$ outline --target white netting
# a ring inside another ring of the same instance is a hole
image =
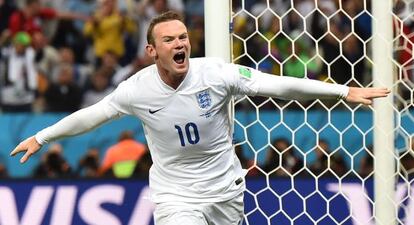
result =
[[[253,98],[245,97],[235,102],[235,137],[244,167],[249,168],[248,176],[261,178],[247,179],[246,208],[246,224],[293,224],[297,225],[318,224],[355,224],[368,225],[375,224],[373,188],[373,171],[375,159],[372,149],[373,123],[372,114],[376,113],[373,108],[359,105],[349,105],[342,101],[310,101],[306,102],[286,101],[257,97]],[[266,72],[309,79],[315,79],[355,86],[373,86],[372,69],[374,65],[372,58],[372,22],[371,1],[349,0],[344,1],[322,0],[264,0],[258,1],[232,0],[232,50],[233,62],[253,67]],[[393,44],[394,48],[393,64],[395,69],[393,90],[395,94],[394,104],[395,122],[395,149],[390,149],[394,156],[397,168],[395,174],[397,179],[395,203],[398,217],[396,224],[414,224],[414,203],[411,193],[412,175],[414,171],[413,142],[411,138],[414,131],[413,95],[414,67],[412,51],[414,38],[414,25],[412,5],[409,1],[393,1],[393,6],[394,34]]]

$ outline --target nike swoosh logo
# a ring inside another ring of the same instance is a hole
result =
[[[149,113],[152,114],[153,114],[163,109],[165,107],[162,107],[162,108],[154,110],[149,109]]]

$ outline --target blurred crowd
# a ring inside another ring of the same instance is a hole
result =
[[[151,18],[168,10],[174,10],[185,16],[193,46],[192,56],[204,56],[203,13],[203,2],[194,0],[95,0],[24,0],[16,1],[0,0],[0,107],[3,112],[72,112],[95,103],[112,91],[118,84],[142,68],[152,63],[150,58],[146,56],[144,49],[146,42],[146,31]]]
[[[204,56],[204,34],[203,1],[195,0],[0,0],[0,112],[72,112],[97,102],[113,90],[117,85],[140,69],[152,63],[145,53],[146,30],[152,17],[168,10],[175,10],[185,17],[192,46],[192,57]],[[316,79],[354,86],[372,86],[371,11],[371,1],[347,0],[320,0],[315,7],[315,0],[233,0],[232,51],[235,62],[271,73],[304,78]],[[151,159],[144,145],[133,140],[131,132],[121,134],[118,144],[109,150],[89,149],[76,168],[71,168],[62,155],[62,146],[57,143],[50,146],[34,173],[34,177],[95,177],[110,176],[121,177],[142,176],[147,174]],[[237,152],[245,168],[249,168],[249,176],[259,176],[265,174],[280,176],[296,174],[345,176],[351,172],[345,161],[344,150],[336,149],[332,152],[325,140],[320,140],[315,149],[316,159],[312,165],[284,138],[272,141],[264,164],[260,165],[244,156],[241,146],[237,146]],[[414,25],[408,5],[403,0],[396,0],[394,5],[395,61],[397,68],[395,76],[398,81],[397,99],[402,107],[412,104],[414,82],[412,48]],[[363,178],[372,174],[373,160],[371,149],[366,147],[360,170],[355,173]],[[0,164],[0,177],[7,177],[7,169]],[[258,104],[264,99],[257,98],[252,99]],[[411,155],[404,155],[403,159],[411,160]],[[99,155],[104,153],[102,161]],[[119,154],[126,149],[130,151]]]
[[[95,103],[113,90],[117,85],[140,69],[152,63],[145,53],[146,31],[152,17],[168,10],[174,10],[184,15],[192,45],[192,57],[204,56],[204,32],[203,1],[195,0],[24,0],[14,1],[0,0],[0,107],[2,112],[72,112]],[[347,0],[342,1],[328,0],[315,1],[311,0],[233,0],[232,51],[235,62],[256,68],[266,72],[303,78],[304,77],[354,86],[372,86],[371,11],[371,1]],[[403,0],[397,0],[394,5],[395,61],[397,68],[395,77],[398,82],[398,104],[409,104],[412,99],[413,78],[412,48],[414,24],[410,12],[410,8]]]

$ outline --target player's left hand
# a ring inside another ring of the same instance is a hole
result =
[[[372,104],[372,100],[376,98],[385,97],[390,93],[390,90],[386,88],[367,88],[349,87],[349,92],[345,99],[347,102],[354,103],[361,103],[365,105],[370,105]]]
[[[23,141],[19,144],[16,147],[10,154],[10,156],[13,156],[20,152],[26,152],[20,160],[20,163],[23,163],[27,161],[29,157],[35,153],[42,147],[37,141],[34,136],[32,136]]]

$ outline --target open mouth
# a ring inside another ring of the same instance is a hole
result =
[[[178,52],[180,53],[176,53],[173,58],[174,61],[178,64],[183,64],[185,60],[185,53],[183,52]]]

